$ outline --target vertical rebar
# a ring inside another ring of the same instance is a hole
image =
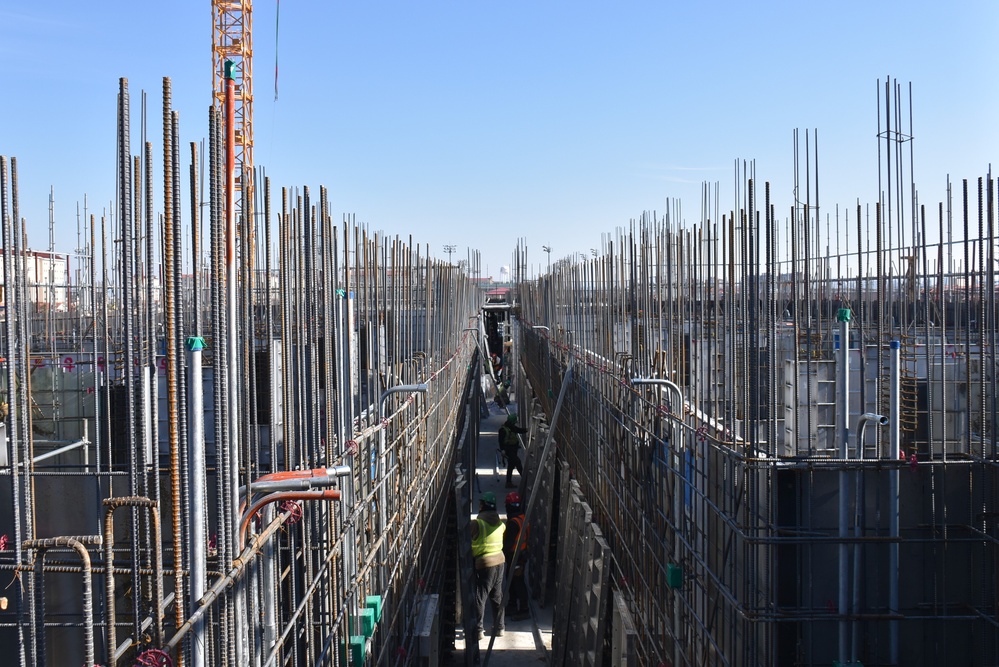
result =
[[[6,432],[7,459],[10,466],[12,515],[15,563],[21,565],[23,556],[21,544],[31,524],[22,517],[26,499],[22,497],[25,481],[21,474],[19,415],[20,406],[15,400],[20,353],[13,317],[4,317],[4,356],[7,360],[6,383],[7,409]],[[12,237],[16,228],[9,213],[9,206],[13,206],[15,221],[17,190],[13,180],[8,184],[8,165],[6,156],[0,156],[0,218],[2,230],[2,242],[4,285],[14,285],[13,270],[15,258],[12,248]],[[18,653],[21,667],[25,667],[29,659],[34,660],[34,643],[30,652],[26,650],[29,644],[25,635],[25,610],[22,589],[18,585],[12,593],[18,616]],[[12,292],[8,291],[5,305],[10,313]],[[11,158],[11,171],[16,171],[16,160]]]
[[[183,577],[179,574],[182,567],[183,534],[179,423],[179,381],[176,345],[177,316],[175,230],[174,180],[173,119],[171,104],[171,80],[167,77],[163,77],[163,143],[164,215],[164,251],[163,258],[165,327],[164,332],[167,382],[167,418],[172,516],[173,560],[176,571],[174,609],[175,627],[180,627],[184,617],[184,598]]]

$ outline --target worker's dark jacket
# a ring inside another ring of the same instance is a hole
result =
[[[516,434],[526,434],[528,430],[513,424],[506,423],[499,427],[498,434],[499,446],[505,452],[511,452],[516,453],[520,445]]]

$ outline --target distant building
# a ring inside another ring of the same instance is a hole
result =
[[[29,250],[24,251],[25,276],[27,283],[27,299],[34,304],[48,304],[54,311],[64,312],[68,310],[70,287],[70,260],[68,254]],[[0,272],[0,306],[6,307],[7,303],[3,272]]]

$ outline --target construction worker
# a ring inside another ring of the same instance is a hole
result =
[[[503,538],[505,531],[505,525],[496,510],[496,500],[494,492],[485,492],[480,497],[479,512],[475,522],[471,524],[472,536],[472,549],[476,574],[476,588],[475,595],[477,618],[477,639],[481,640],[483,636],[485,606],[486,598],[490,600],[493,613],[493,626],[494,636],[503,636],[505,625],[504,607],[502,603],[502,589],[505,571],[505,557],[503,551]]]
[[[493,374],[496,379],[499,380],[501,379],[503,369],[502,358],[494,352],[491,356],[491,362],[493,370]]]
[[[510,597],[508,601],[506,612],[511,620],[523,620],[529,617],[528,593],[525,581],[525,571],[529,534],[529,526],[525,525],[520,493],[514,491],[507,494],[505,501],[505,507],[507,515],[506,528],[504,535],[504,552],[507,562],[513,569],[511,574]],[[514,564],[515,548],[519,553]]]
[[[529,431],[517,425],[518,417],[516,413],[511,413],[504,424],[499,428],[498,433],[499,446],[507,458],[507,466],[506,488],[514,488],[512,477],[514,469],[522,475],[522,465],[519,456],[520,443],[517,434],[525,434]]]
[[[509,384],[506,380],[497,384],[494,400],[498,407],[504,409],[509,402],[509,397],[508,388]]]

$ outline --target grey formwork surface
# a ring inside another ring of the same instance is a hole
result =
[[[548,425],[544,420],[544,416],[539,406],[539,401],[535,397],[531,403],[531,410],[532,416],[529,422],[521,422],[529,425],[525,426],[529,430],[525,444],[525,455],[523,463],[523,474],[521,478],[521,488],[519,489],[522,494],[527,490],[535,488],[537,481],[537,477],[540,473],[539,464],[548,432]]]
[[[572,500],[574,496],[572,486],[578,490],[578,483],[569,480],[568,469],[566,466],[563,470],[560,509],[560,529],[559,552],[557,556],[557,570],[559,574],[553,618],[552,639],[552,647],[553,665],[557,667],[565,664],[566,649],[571,611],[573,575],[574,575],[573,558],[575,543],[574,535],[580,535],[582,523],[580,514]]]
[[[625,596],[619,592],[613,592],[613,598],[612,645],[611,666],[616,667],[635,667],[639,664],[637,652],[639,638]]]
[[[586,611],[586,579],[592,534],[587,528],[592,518],[592,510],[588,504],[583,501],[581,491],[577,482],[573,480],[571,500],[571,523],[575,529],[569,537],[571,541],[568,551],[571,558],[572,583],[569,593],[570,603],[568,611],[568,633],[565,639],[565,665],[583,665],[582,656],[584,652],[582,645],[584,629],[587,624]]]
[[[590,521],[584,527],[582,533],[578,538],[578,549],[574,561],[574,578],[573,601],[570,620],[570,636],[566,644],[568,648],[567,665],[601,666],[605,628],[606,590],[609,548],[598,526]],[[583,516],[589,515],[591,508],[580,500]]]
[[[569,483],[564,512],[563,549],[559,561],[560,576],[553,632],[553,665],[602,665],[606,617],[610,549],[598,526],[592,522],[592,510],[584,501],[578,483],[573,481]]]
[[[583,583],[584,606],[580,610],[580,614],[585,616],[581,637],[581,651],[579,664],[590,665],[598,667],[602,664],[606,618],[608,582],[610,565],[610,549],[598,525],[590,522],[588,532],[588,548],[584,562]]]
[[[530,565],[527,574],[532,594],[542,608],[547,604],[547,592],[548,570],[551,554],[549,548],[554,491],[555,457],[549,456],[545,465],[532,476],[531,493],[537,498],[531,522],[528,540],[528,550]],[[536,470],[540,454],[540,445],[535,444],[529,456],[526,470]]]

